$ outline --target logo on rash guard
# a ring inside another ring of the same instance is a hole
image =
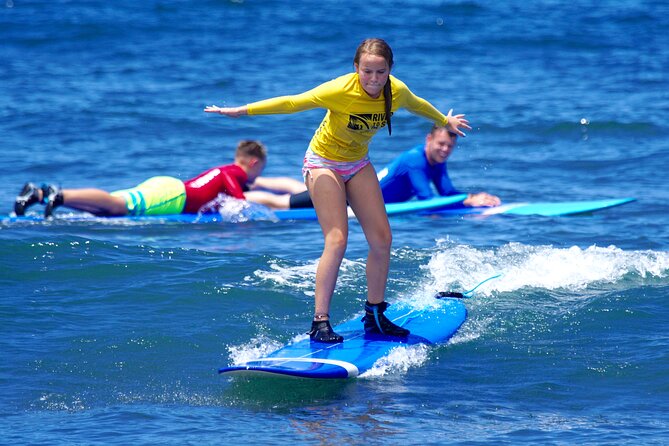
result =
[[[210,181],[221,173],[220,169],[214,168],[209,172],[194,181],[190,184],[191,187],[198,188],[202,187],[209,183]]]
[[[350,129],[358,131],[363,130],[376,130],[386,125],[386,113],[370,113],[368,114],[353,114],[349,115],[349,121],[347,127]]]

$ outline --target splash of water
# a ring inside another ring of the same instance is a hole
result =
[[[433,278],[426,286],[436,289],[468,288],[494,274],[501,273],[501,278],[483,284],[476,292],[487,296],[494,292],[510,292],[526,287],[540,288],[550,290],[563,289],[577,292],[597,283],[614,283],[630,275],[634,275],[642,280],[651,277],[666,277],[669,272],[669,253],[653,251],[628,251],[612,246],[605,247],[591,246],[585,249],[575,246],[567,248],[556,248],[552,246],[531,246],[518,243],[512,243],[493,249],[478,249],[474,247],[461,245],[450,245],[440,242],[438,249],[425,267]]]
[[[265,220],[274,221],[278,221],[272,210],[264,206],[235,198],[225,194],[219,193],[218,196],[201,207],[198,212],[198,215],[213,213],[217,213],[221,215],[223,221],[233,223],[242,223],[250,221],[261,221]]]

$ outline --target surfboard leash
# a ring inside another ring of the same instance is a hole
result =
[[[499,273],[487,278],[479,283],[471,289],[463,292],[449,291],[441,291],[436,293],[435,298],[439,299],[444,298],[458,298],[463,299],[471,297],[475,291],[477,289],[485,283],[491,280],[501,277],[503,274]]]
[[[499,273],[487,278],[479,283],[471,289],[463,292],[445,291],[437,292],[434,297],[438,299],[447,298],[457,298],[461,299],[470,298],[476,290],[485,283],[491,280],[501,277],[503,274]],[[402,327],[408,323],[411,320],[417,317],[425,311],[423,310],[415,310],[415,309],[406,314],[398,317],[393,320],[398,326]]]

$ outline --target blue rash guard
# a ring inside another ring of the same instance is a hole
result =
[[[441,196],[448,196],[462,193],[453,186],[448,174],[446,163],[431,165],[427,158],[424,145],[419,145],[403,153],[390,164],[379,172],[378,176],[385,203],[391,203],[408,201],[415,196],[420,200],[431,198],[435,195],[431,187],[432,182]]]

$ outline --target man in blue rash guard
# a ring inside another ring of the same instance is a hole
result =
[[[441,196],[449,196],[463,193],[454,187],[448,175],[446,162],[457,144],[457,135],[446,128],[435,125],[427,136],[424,144],[413,148],[403,153],[390,164],[379,172],[378,176],[385,203],[403,202],[411,199],[415,196],[420,200],[430,199],[435,195],[431,187],[432,182]],[[466,206],[498,206],[501,202],[498,197],[484,192],[470,193],[462,203]]]

